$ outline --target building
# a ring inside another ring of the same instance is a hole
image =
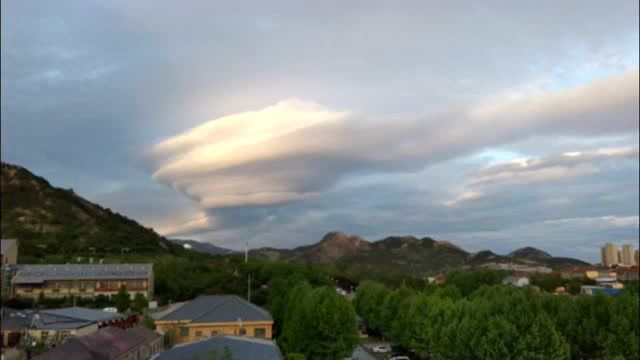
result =
[[[210,353],[215,352],[219,360],[225,352],[225,349],[231,353],[234,360],[281,360],[282,356],[275,342],[271,340],[232,336],[221,336],[191,343],[178,345],[171,349],[153,357],[152,360],[172,360],[195,359],[208,359]]]
[[[518,287],[522,287],[530,285],[529,278],[525,276],[508,276],[503,279],[503,284],[508,285],[512,285]]]
[[[156,321],[155,324],[158,331],[168,334],[174,343],[184,343],[220,335],[238,335],[259,338],[272,339],[272,332],[273,320],[269,312],[235,295],[211,295],[209,296],[201,296],[187,303]]]
[[[0,295],[4,298],[9,296],[11,291],[11,279],[14,273],[14,267],[17,263],[18,251],[18,241],[13,239],[1,239],[0,252],[0,280],[1,284],[0,289]]]
[[[1,259],[1,265],[10,264],[17,264],[18,250],[18,241],[14,239],[0,239]]]
[[[580,293],[584,295],[595,295],[599,293],[606,295],[617,295],[621,293],[623,289],[618,289],[601,286],[581,286],[581,290]]]
[[[618,268],[617,271],[617,279],[620,281],[630,281],[639,280],[640,276],[640,268],[637,266],[631,266],[633,267],[622,268]]]
[[[632,266],[636,265],[635,256],[635,248],[633,245],[629,244],[624,244],[622,247],[620,262],[622,265],[627,266]]]
[[[618,252],[617,245],[610,243],[606,243],[601,249],[601,260],[602,266],[609,267],[619,264]]]
[[[617,275],[616,271],[606,268],[607,269],[602,269],[583,267],[577,267],[575,268],[567,269],[560,271],[560,276],[564,279],[569,280],[576,279],[580,280],[583,279],[588,279],[595,280],[598,278],[606,278],[611,277],[615,278]]]
[[[640,250],[636,250],[635,253],[635,262],[637,266],[640,266]]]
[[[37,341],[41,341],[48,345],[54,345],[62,343],[69,337],[87,335],[92,333],[103,327],[112,326],[126,327],[132,325],[132,320],[128,315],[78,307],[47,310],[18,310],[7,308],[1,308],[2,330],[2,341],[3,347],[8,347],[13,345],[23,337]]]
[[[62,344],[34,358],[34,360],[88,360],[92,359],[109,360],[146,360],[163,350],[163,339],[161,334],[143,327],[136,327],[125,330],[114,327],[107,327],[88,335],[73,338]]]
[[[46,297],[114,295],[118,293],[121,286],[125,286],[132,299],[138,293],[142,294],[148,299],[153,299],[153,293],[154,281],[152,264],[62,264],[55,265],[17,265],[17,270],[11,282],[13,295],[36,297],[42,294]]]

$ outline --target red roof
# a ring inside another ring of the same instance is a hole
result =
[[[55,348],[33,359],[36,360],[73,360],[96,359],[113,359],[132,350],[141,345],[149,342],[161,336],[159,333],[142,327],[138,327],[125,330],[114,327],[108,327],[99,330],[91,334],[71,339]]]

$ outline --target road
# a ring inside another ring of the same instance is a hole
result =
[[[357,360],[376,360],[376,358],[369,354],[369,353],[362,345],[358,345],[354,351],[352,355],[352,359]]]

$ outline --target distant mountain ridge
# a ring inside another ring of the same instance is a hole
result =
[[[376,241],[370,242],[357,236],[349,236],[345,233],[334,231],[327,234],[317,243],[290,249],[263,248],[252,250],[251,255],[266,259],[318,263],[341,263],[356,264],[366,267],[382,269],[389,269],[421,275],[431,273],[491,264],[509,263],[534,266],[544,266],[555,268],[590,265],[583,261],[575,259],[554,257],[544,251],[531,247],[525,247],[512,252],[507,255],[499,255],[487,250],[473,254],[448,241],[439,241],[428,237],[420,238],[412,236],[392,236]]]

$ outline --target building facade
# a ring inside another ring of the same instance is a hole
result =
[[[273,320],[269,312],[237,296],[218,295],[201,296],[187,303],[156,321],[155,323],[157,330],[168,335],[173,343],[185,343],[223,335],[236,335],[256,338],[271,339],[272,335]]]
[[[617,245],[610,243],[606,243],[601,249],[601,262],[603,266],[608,267],[619,264],[618,252]]]
[[[1,263],[0,264],[0,295],[4,298],[10,296],[11,290],[11,279],[14,274],[14,268],[17,263],[18,251],[18,241],[14,239],[1,239],[0,242],[1,246],[0,247],[1,251],[0,256]]]
[[[635,256],[635,247],[630,244],[626,244],[622,246],[622,247],[620,263],[625,266],[632,266],[636,265]]]
[[[34,297],[42,295],[46,297],[83,296],[91,297],[101,295],[109,296],[117,294],[121,286],[125,286],[132,299],[138,292],[148,299],[153,299],[154,278],[152,264],[98,264],[94,265],[76,264],[65,264],[63,265],[18,265],[16,273],[11,282],[13,296]]]
[[[18,250],[18,241],[14,239],[2,239],[0,241],[1,257],[2,265],[9,264],[17,264]]]

